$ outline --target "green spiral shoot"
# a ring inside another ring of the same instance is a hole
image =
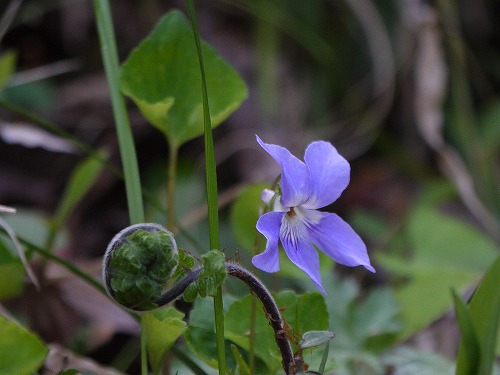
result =
[[[104,257],[103,266],[103,275],[107,292],[116,302],[130,310],[137,311],[145,311],[159,307],[156,302],[166,291],[167,283],[177,268],[179,261],[179,254],[173,234],[159,225],[155,224],[137,224],[126,228],[117,234],[109,244]]]

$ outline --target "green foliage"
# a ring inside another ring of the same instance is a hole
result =
[[[0,354],[0,370],[4,374],[28,375],[40,368],[48,352],[48,350],[41,340],[34,334],[30,332],[21,326],[0,316]]]
[[[317,330],[324,330],[328,328],[328,315],[323,296],[317,292],[298,295],[290,291],[283,291],[274,296],[278,305],[282,309],[282,313],[287,326],[287,334],[293,338],[299,338],[305,332]],[[186,333],[186,339],[191,350],[208,364],[215,366],[215,346],[211,342],[214,336],[213,322],[210,318],[208,311],[209,307],[197,300],[190,316],[190,325]],[[269,326],[269,322],[263,309],[257,308],[255,327],[255,353],[257,360],[257,373],[273,374],[281,368],[281,358],[275,341],[273,329]],[[240,348],[248,352],[250,343],[249,338],[251,313],[252,295],[247,295],[229,304],[225,317],[225,334],[226,342],[235,344]],[[235,366],[238,359],[231,357],[229,362]]]
[[[116,301],[126,307],[135,310],[141,311],[157,308],[155,302],[164,292],[167,282],[174,272],[178,263],[178,251],[172,234],[164,230],[153,231],[138,229],[128,235],[126,240],[121,243],[112,251],[108,266],[110,277],[111,292]]]
[[[327,369],[334,369],[337,374],[355,374],[358,367],[371,368],[375,373],[382,371],[383,365],[378,355],[388,348],[394,341],[396,336],[402,328],[398,319],[400,308],[390,288],[378,288],[371,291],[360,301],[360,287],[354,280],[350,279],[339,280],[330,273],[324,276],[324,286],[330,298],[326,298],[330,322],[329,330],[335,334],[335,338],[330,343],[330,353],[326,367]],[[318,363],[320,358],[315,358]]]
[[[16,65],[17,55],[14,51],[7,51],[0,56],[0,93],[8,83],[15,70]]]
[[[466,307],[460,298],[455,293],[455,309],[461,333],[461,339],[457,361],[457,375],[477,374],[478,375],[490,375],[492,371],[495,355],[495,350],[498,334],[500,315],[500,258],[499,256],[487,272],[476,290],[469,307]]]
[[[262,184],[255,184],[247,186],[239,192],[238,196],[231,207],[230,219],[233,232],[236,239],[246,250],[251,251],[255,245],[257,236],[260,235],[256,229],[256,223],[261,213],[263,206],[260,196],[263,190],[269,186]]]
[[[183,320],[184,314],[172,307],[166,307],[149,312],[145,312],[143,316],[143,327],[146,331],[146,340],[147,350],[149,357],[149,362],[154,373],[160,375],[164,359],[168,351],[176,341],[186,330],[186,324]]]
[[[145,117],[166,136],[172,146],[176,148],[191,139],[203,134],[203,116],[200,69],[192,31],[185,17],[178,11],[172,11],[162,18],[152,32],[130,55],[122,67],[121,80],[122,91],[133,99]],[[217,126],[235,110],[247,96],[246,86],[237,73],[217,55],[211,47],[203,42],[202,49],[205,67],[212,126]]]
[[[6,299],[17,296],[23,291],[24,283],[24,268],[20,260],[12,254],[4,244],[2,238],[0,238],[0,301]]]
[[[217,250],[212,250],[202,255],[204,266],[197,280],[188,286],[184,293],[184,299],[187,301],[192,301],[199,295],[200,297],[215,296],[217,290],[227,278],[227,270],[225,264],[225,258],[223,253]]]
[[[459,220],[442,214],[434,207],[422,206],[413,210],[407,225],[408,240],[412,250],[411,259],[385,253],[377,255],[377,260],[386,269],[401,277],[407,278],[408,282],[400,284],[396,291],[397,298],[401,305],[401,318],[404,323],[404,328],[399,336],[401,340],[427,325],[447,310],[450,304],[449,291],[451,287],[461,291],[480,278],[482,274],[495,258],[496,247],[489,239],[469,225]],[[422,301],[432,301],[432,303],[422,303]]]
[[[212,300],[199,298],[194,301],[194,304],[189,316],[189,325],[184,336],[187,344],[190,350],[196,357],[212,367],[217,367],[217,353],[214,328],[214,313]],[[232,356],[228,356],[227,363],[229,368],[233,368],[237,365]]]
[[[287,325],[288,334],[292,339],[299,338],[304,332],[315,330],[325,330],[328,326],[328,316],[325,303],[322,295],[316,292],[298,295],[290,291],[282,291],[275,296],[277,305],[284,310],[282,314]],[[250,327],[250,316],[252,296],[248,295],[232,304],[229,308],[226,317],[225,334],[227,338],[245,350],[249,350],[249,339],[248,334]],[[274,333],[270,327],[266,314],[262,310],[257,313],[256,322],[255,337],[256,341],[255,348],[255,355],[264,362],[271,372],[278,370],[281,366],[281,358],[275,340]]]

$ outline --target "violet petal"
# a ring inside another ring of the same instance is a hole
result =
[[[305,164],[293,155],[285,148],[277,145],[264,143],[257,135],[256,137],[258,142],[274,159],[279,165],[281,169],[281,179],[280,183],[282,192],[282,202],[285,207],[295,207],[307,201],[311,193],[311,186],[309,172]]]
[[[375,272],[375,269],[371,266],[366,247],[364,243],[357,233],[352,228],[352,227],[336,214],[321,212],[322,220],[317,224],[308,228],[309,235],[312,241],[320,250],[326,254],[336,262],[347,266],[352,267],[361,265],[371,272]]]
[[[324,207],[336,201],[348,185],[350,178],[350,166],[347,160],[342,157],[331,143],[322,141],[318,141],[310,144],[306,149],[304,159],[309,172],[312,190],[310,198],[303,206],[310,209],[315,209]]]
[[[265,236],[267,240],[266,248],[265,251],[253,257],[252,262],[254,266],[266,272],[275,272],[279,271],[279,261],[278,250],[279,234],[282,220],[285,213],[283,212],[270,212],[261,216],[257,222],[256,226],[257,230]]]

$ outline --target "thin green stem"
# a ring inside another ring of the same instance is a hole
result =
[[[167,183],[167,206],[166,223],[166,227],[171,231],[175,233],[176,232],[175,203],[175,193],[176,183],[177,169],[178,151],[178,147],[172,144],[172,141],[169,146],[169,158],[168,162]]]
[[[212,133],[212,129],[209,106],[206,80],[200,39],[193,1],[191,0],[185,0],[193,31],[199,62],[202,85],[203,106],[204,120],[204,138],[205,152],[206,174],[206,183],[208,214],[210,245],[210,249],[220,249],[219,225],[218,212],[218,200],[217,179],[215,157]],[[214,298],[214,311],[215,317],[216,339],[219,368],[219,375],[226,375],[226,365],[224,339],[224,322],[222,292],[222,286],[220,286]]]
[[[142,200],[141,186],[136,153],[131,130],[124,99],[119,88],[119,75],[118,71],[119,67],[118,56],[109,2],[106,0],[93,0],[95,15],[99,37],[103,61],[111,99],[123,166],[128,206],[131,224],[144,222],[144,210]]]

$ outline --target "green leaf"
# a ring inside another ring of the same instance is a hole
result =
[[[332,343],[332,349],[344,348],[351,350],[381,351],[391,343],[390,337],[401,331],[401,324],[398,319],[400,308],[391,289],[387,288],[379,288],[370,290],[363,300],[360,300],[360,287],[353,279],[347,278],[341,280],[328,273],[324,278],[324,285],[328,295],[335,296],[326,300],[330,317],[330,331],[335,332],[336,338]]]
[[[0,56],[0,91],[2,91],[9,81],[15,70],[17,55],[14,51],[7,51]]]
[[[290,327],[288,334],[299,336],[308,331],[328,329],[328,316],[323,296],[317,292],[298,295],[290,291],[282,291],[275,298],[278,305],[283,311],[284,319]],[[230,305],[225,317],[225,337],[247,351],[249,347],[250,315],[252,299],[250,294]],[[274,333],[263,310],[258,307],[256,316],[255,331],[255,355],[266,364],[270,372],[278,370],[281,366],[281,357],[274,338]]]
[[[399,256],[381,253],[377,257],[377,261],[385,268],[392,272],[409,280],[396,289],[396,296],[401,305],[401,318],[404,323],[404,330],[399,334],[399,339],[403,339],[426,326],[448,309],[450,304],[449,293],[450,288],[454,288],[459,291],[463,291],[472,283],[478,280],[496,255],[496,246],[486,237],[471,226],[455,218],[443,215],[435,207],[423,206],[414,210],[407,225],[409,245],[413,249],[412,256],[409,260]],[[432,301],[432,303],[422,303],[422,301]]]
[[[460,328],[461,343],[462,343],[457,360],[458,365],[457,366],[456,375],[480,374],[478,372],[481,354],[479,342],[471,318],[469,310],[456,291],[452,290],[457,321]]]
[[[164,133],[173,147],[178,147],[189,140],[203,134],[203,115],[200,71],[195,44],[189,23],[180,11],[172,11],[163,17],[151,33],[130,55],[123,65],[121,75],[121,90],[134,101],[148,121]],[[202,47],[208,90],[212,127],[217,126],[235,110],[247,96],[247,89],[241,78],[228,64],[223,61],[209,45],[203,43]]]
[[[379,353],[388,348],[394,341],[395,336],[401,329],[401,324],[398,319],[399,306],[391,289],[387,288],[378,288],[371,290],[362,298],[359,285],[351,278],[340,279],[332,273],[327,273],[323,278],[323,284],[329,297],[325,299],[330,317],[330,330],[337,336],[330,343],[330,351],[326,366],[327,372],[334,369],[340,374],[351,374],[354,368],[361,367],[371,369],[373,373],[382,373],[383,369]],[[318,352],[317,357],[310,360],[319,364],[321,360]]]
[[[147,350],[151,367],[155,373],[160,375],[164,359],[168,351],[176,341],[185,331],[187,325],[183,320],[184,314],[172,307],[167,307],[144,313],[144,323],[143,327],[146,331],[146,340]]]
[[[495,349],[499,327],[500,311],[500,257],[499,256],[488,270],[478,287],[470,303],[469,311],[470,315],[470,319],[480,348],[480,362],[476,374],[481,375],[488,375],[492,373],[493,364],[495,356]],[[470,349],[468,346],[470,344],[471,326],[465,326],[460,322],[462,337],[459,349],[457,369],[457,375],[472,373],[467,371],[471,360],[468,356]],[[467,328],[463,332],[462,328]]]
[[[206,298],[197,298],[189,315],[189,325],[184,336],[187,344],[191,352],[198,358],[210,366],[215,368],[218,367],[216,341],[214,327],[214,318],[213,300]],[[228,368],[233,368],[237,365],[232,356],[228,356]]]
[[[253,254],[253,249],[255,245],[257,236],[260,235],[255,227],[262,210],[263,206],[260,196],[263,190],[269,186],[262,184],[254,184],[246,187],[240,191],[231,208],[230,218],[231,224],[236,240],[247,250]],[[262,241],[262,245],[266,242]]]
[[[0,301],[6,299],[14,297],[18,295],[22,292],[24,285],[24,275],[25,273],[24,268],[20,260],[13,255],[6,247],[0,238]]]
[[[230,305],[225,317],[225,337],[248,352],[250,345],[249,339],[252,296],[248,295]],[[262,308],[258,305],[256,313],[255,328],[255,356],[265,363],[270,373],[277,371],[281,366],[281,358],[275,340],[273,331],[269,325],[269,323]]]
[[[103,168],[102,160],[107,158],[106,154],[102,153],[101,160],[92,156],[87,158],[75,168],[70,178],[53,220],[53,224],[56,232],[66,220],[77,204],[95,183]]]
[[[6,374],[27,375],[32,373],[41,367],[48,352],[48,350],[41,340],[34,334],[30,332],[21,326],[0,316],[0,354],[0,368],[2,373]]]
[[[316,292],[299,295],[289,291],[282,291],[276,297],[276,302],[283,312],[285,320],[291,327],[288,333],[292,335],[301,335],[303,331],[324,330],[328,328],[328,316],[325,303],[322,295]],[[190,314],[189,325],[185,335],[186,341],[191,351],[212,367],[217,367],[214,327],[214,320],[213,305],[209,299],[196,299],[193,309]],[[236,344],[241,350],[249,351],[249,338],[252,295],[248,295],[235,301],[225,301],[225,306],[229,306],[225,315],[225,323],[226,351],[231,352],[230,343]],[[281,358],[274,337],[274,333],[264,312],[257,302],[255,346],[256,356],[256,373],[261,374],[273,373],[281,369]],[[238,360],[229,354],[228,359],[228,368],[234,368]]]

